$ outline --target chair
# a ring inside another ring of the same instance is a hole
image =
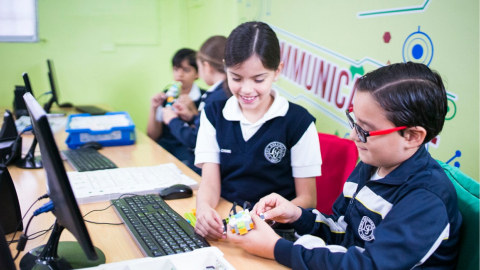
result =
[[[451,181],[454,185],[456,190],[458,201],[458,207],[463,219],[460,231],[460,240],[459,259],[457,269],[466,270],[479,270],[479,212],[479,192],[480,184],[456,168],[442,162],[438,161]]]
[[[332,206],[338,196],[342,193],[344,184],[348,177],[356,166],[358,159],[358,150],[354,142],[348,139],[343,139],[331,134],[318,133],[320,144],[322,163],[322,175],[316,178],[317,202],[317,209],[321,212],[327,214],[333,214]]]

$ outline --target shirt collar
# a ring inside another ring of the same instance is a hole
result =
[[[223,83],[223,80],[221,80],[217,82],[210,87],[207,91],[208,93],[209,91],[209,93],[214,91],[219,85]]]
[[[289,104],[287,99],[279,95],[278,91],[272,88],[271,95],[273,96],[274,100],[272,104],[263,117],[255,123],[264,123],[272,119],[277,117],[281,117],[285,116],[289,108]],[[240,108],[237,98],[234,95],[228,99],[224,108],[222,111],[224,118],[229,121],[239,121],[242,123],[250,123],[244,116]]]
[[[188,95],[189,97],[192,101],[196,101],[200,99],[201,95],[201,93],[200,89],[196,83],[194,82],[193,81],[192,87]]]
[[[389,184],[394,185],[400,185],[406,182],[414,175],[422,171],[427,167],[431,157],[423,144],[415,153],[415,154],[401,164],[391,172],[383,178],[376,180],[376,182]],[[364,163],[363,170],[359,173],[363,175],[362,179],[370,179],[371,174],[374,167]]]

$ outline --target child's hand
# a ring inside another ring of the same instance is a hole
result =
[[[177,100],[173,106],[176,109],[179,116],[182,120],[187,122],[191,121],[194,116],[198,115],[198,111],[196,107],[194,102],[187,96],[189,95],[181,95]]]
[[[169,124],[171,120],[178,117],[177,113],[174,111],[173,111],[171,107],[166,107],[168,108],[163,108],[163,122],[167,125]]]
[[[180,95],[177,101],[186,105],[191,112],[196,115],[198,114],[198,112],[197,108],[195,104],[190,98],[189,96],[184,94],[185,95]]]
[[[166,94],[162,92],[154,95],[151,99],[151,107],[155,109],[162,105],[166,98]]]
[[[224,239],[227,237],[223,233],[224,229],[223,228],[223,223],[221,218],[217,212],[212,208],[208,206],[204,206],[202,207],[197,207],[196,218],[197,216],[197,221],[195,227],[195,232],[201,236],[216,239]]]
[[[187,122],[191,121],[195,114],[191,111],[185,103],[180,102],[177,100],[178,101],[174,103],[173,106],[176,110],[177,114],[178,114],[179,118],[186,122]]]
[[[255,206],[251,212],[258,214],[264,213],[265,219],[273,220],[277,222],[284,223],[291,223],[299,219],[302,213],[301,209],[284,198],[276,193],[271,194],[266,196],[259,201]]]
[[[272,259],[274,259],[274,248],[276,243],[280,238],[280,236],[276,234],[270,226],[259,217],[255,214],[251,214],[252,220],[255,226],[254,229],[250,230],[247,234],[241,235],[231,232],[230,226],[227,231],[228,239],[245,249],[248,252],[261,257]]]

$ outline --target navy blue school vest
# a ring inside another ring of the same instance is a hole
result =
[[[277,193],[289,200],[296,198],[295,186],[291,164],[291,149],[298,142],[315,118],[309,114],[307,110],[300,106],[289,102],[289,109],[285,117],[277,117],[264,123],[256,133],[246,143],[243,138],[239,121],[229,121],[224,118],[222,111],[226,103],[226,100],[214,102],[205,109],[206,116],[216,130],[216,137],[220,150],[221,193],[221,197],[231,202],[236,202],[243,206],[244,201],[249,201],[252,205],[256,203],[263,197],[273,192]]]

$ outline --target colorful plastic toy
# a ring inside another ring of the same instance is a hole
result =
[[[230,216],[223,220],[224,230],[223,234],[226,234],[227,230],[227,223],[230,227],[232,233],[236,233],[242,235],[246,234],[249,231],[254,228],[254,224],[251,218],[249,210],[251,206],[249,202],[245,201],[243,208],[244,210],[237,213],[236,210],[237,203],[235,201],[230,212]],[[262,212],[259,216],[262,220],[266,221],[268,225],[271,226],[275,224],[275,221],[268,220],[267,222]]]
[[[228,223],[232,231],[232,233],[236,233],[242,235],[246,234],[250,230],[254,228],[254,224],[253,223],[248,209],[245,210],[240,212],[236,214],[230,216],[229,219]]]

